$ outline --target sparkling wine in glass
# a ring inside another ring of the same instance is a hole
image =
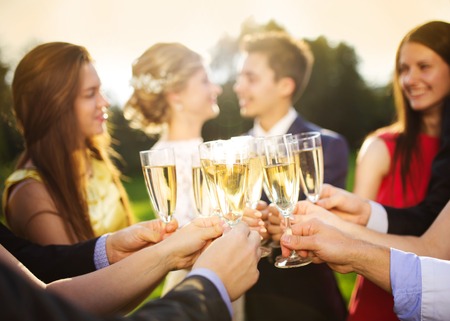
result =
[[[171,221],[176,205],[177,186],[176,177],[175,159],[173,149],[169,148],[167,149],[159,149],[143,151],[140,152],[140,156],[143,173],[147,189],[150,199],[152,205],[161,220],[166,223]]]
[[[262,138],[256,138],[252,136],[238,136],[230,138],[230,141],[242,144],[246,144],[249,151],[248,156],[248,177],[247,182],[248,190],[246,194],[246,206],[253,209],[256,209],[257,203],[260,201],[262,192],[263,184],[263,170],[260,155],[259,149],[262,148]]]
[[[242,218],[245,202],[248,172],[248,148],[243,144],[237,144],[229,140],[219,140],[204,143],[199,146],[201,162],[210,188],[214,193],[221,212],[221,216],[231,228],[238,223]]]
[[[206,175],[201,165],[199,154],[198,152],[192,154],[192,170],[193,192],[194,204],[195,204],[198,216],[203,217],[208,217],[212,215],[220,215],[215,199],[210,190],[207,183]]]
[[[216,185],[215,181],[216,177],[216,167],[214,163],[214,155],[220,152],[220,147],[222,140],[215,140],[213,141],[204,142],[199,145],[200,166],[205,179],[206,186],[210,197],[211,205],[213,208],[213,213],[217,215],[222,218],[222,213],[219,207],[217,196]]]
[[[263,170],[261,157],[262,153],[261,152],[263,147],[262,138],[256,138],[252,136],[238,136],[230,138],[233,141],[243,143],[248,145],[249,152],[248,169],[247,189],[246,198],[246,207],[250,208],[255,210],[261,198],[263,187]],[[260,245],[261,257],[267,257],[272,251],[271,247],[267,246],[265,240],[262,240]]]
[[[322,146],[321,141],[321,137],[319,132],[305,132],[300,134],[296,134],[294,137],[298,142],[300,169],[301,175],[300,177],[303,190],[308,200],[314,203],[316,203],[320,196],[321,189],[323,184],[323,175],[324,171]]]
[[[287,234],[291,233],[290,216],[291,215],[299,196],[299,174],[295,160],[293,141],[290,136],[284,135],[280,136],[273,136],[264,138],[264,155],[263,159],[264,175],[268,189],[274,203],[284,218]],[[303,266],[312,262],[309,258],[302,258],[293,250],[289,257],[277,256],[275,266],[279,268],[290,268]]]

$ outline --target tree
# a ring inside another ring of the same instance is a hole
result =
[[[335,48],[330,45],[324,36],[308,41],[315,58],[313,70],[309,84],[303,96],[295,106],[305,118],[322,126],[340,133],[346,137],[352,147],[356,148],[360,146],[364,137],[371,131],[389,123],[393,110],[392,103],[386,104],[386,100],[382,99],[386,90],[368,87],[358,71],[358,58],[353,48],[344,43],[339,43]]]

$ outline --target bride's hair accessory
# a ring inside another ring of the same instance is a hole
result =
[[[137,90],[142,90],[148,93],[156,94],[160,94],[164,89],[164,87],[167,83],[169,78],[167,74],[163,72],[164,73],[160,73],[159,78],[156,78],[149,73],[142,74],[137,77],[133,76],[130,83],[133,88]]]

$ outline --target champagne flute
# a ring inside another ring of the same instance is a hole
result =
[[[148,193],[153,207],[162,221],[166,223],[171,221],[176,205],[177,186],[174,151],[171,147],[166,149],[159,149],[143,151],[140,152],[140,158],[144,177]]]
[[[253,209],[256,209],[257,204],[261,198],[262,191],[263,177],[263,172],[262,165],[258,151],[259,145],[262,138],[255,138],[251,136],[240,136],[236,137],[232,137],[230,141],[240,142],[246,144],[248,149],[249,149],[248,160],[249,167],[248,172],[248,177],[247,184],[248,190],[246,194],[246,206]]]
[[[298,142],[300,169],[301,175],[300,177],[303,190],[308,200],[314,203],[316,203],[320,196],[321,189],[323,184],[323,175],[324,171],[322,146],[321,141],[321,137],[319,132],[306,132],[299,134],[294,135]]]
[[[249,162],[246,199],[246,206],[251,209],[256,210],[258,202],[260,201],[263,187],[263,169],[261,159],[262,138],[256,138],[252,136],[238,136],[236,137],[232,137],[230,141],[241,142],[247,144],[249,149]],[[267,257],[273,251],[270,247],[265,245],[265,241],[262,239],[260,247],[261,253],[261,257]]]
[[[268,189],[271,195],[273,202],[276,206],[284,218],[287,234],[291,234],[290,216],[298,199],[299,191],[299,174],[295,160],[295,156],[293,153],[293,146],[294,142],[289,135],[283,135],[281,136],[273,136],[264,138],[264,155],[263,159],[264,175]],[[311,263],[311,258],[302,258],[293,250],[288,258],[280,256],[276,258],[275,266],[279,268],[291,268],[303,266]]]
[[[201,170],[205,177],[205,181],[211,202],[211,205],[214,206],[213,211],[215,213],[222,218],[222,215],[217,198],[215,178],[216,167],[213,161],[214,159],[214,154],[217,153],[218,147],[222,140],[217,140],[213,141],[204,142],[199,145],[199,153]]]
[[[222,217],[227,223],[231,227],[237,224],[242,218],[244,208],[248,174],[248,149],[245,144],[237,144],[230,140],[219,140],[200,144],[200,152],[201,162],[204,169],[205,173],[209,172],[211,174],[206,174],[207,180],[210,184],[210,188],[215,192],[217,202],[219,205]]]
[[[275,203],[272,196],[271,191],[268,185],[267,180],[266,178],[265,180],[263,175],[263,190],[270,203],[271,204],[275,204]],[[265,153],[264,142],[264,137],[260,137],[261,140],[260,145],[263,145],[258,148],[258,150],[261,160],[263,163]],[[280,242],[277,240],[272,240],[269,245],[272,249],[276,249],[280,248]],[[283,136],[289,138],[293,135],[289,133],[288,134],[280,135],[281,138]]]
[[[212,215],[219,215],[220,217],[220,212],[216,203],[214,197],[209,189],[204,171],[201,165],[200,159],[199,152],[193,153],[191,158],[192,162],[192,170],[193,192],[194,203],[197,211],[197,215],[201,217],[208,217]]]

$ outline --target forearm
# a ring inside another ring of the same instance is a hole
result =
[[[390,272],[390,252],[389,248],[358,240],[352,250],[354,254],[353,257],[352,267],[355,272],[365,277],[385,290],[391,293]]]
[[[391,247],[399,249],[404,251],[411,252],[415,253],[419,255],[431,255],[430,251],[431,249],[423,244],[424,243],[420,238],[413,236],[403,236],[388,234],[380,233],[356,224],[345,222],[343,230],[355,238],[363,240],[367,242],[387,247]]]
[[[165,261],[165,254],[160,252],[156,246],[142,250],[131,256],[119,262],[101,270],[79,277],[57,281],[52,283],[47,286],[48,290],[55,292],[65,297],[77,305],[87,310],[100,315],[108,315],[114,313],[125,313],[136,307],[160,282],[168,272],[169,268]]]

